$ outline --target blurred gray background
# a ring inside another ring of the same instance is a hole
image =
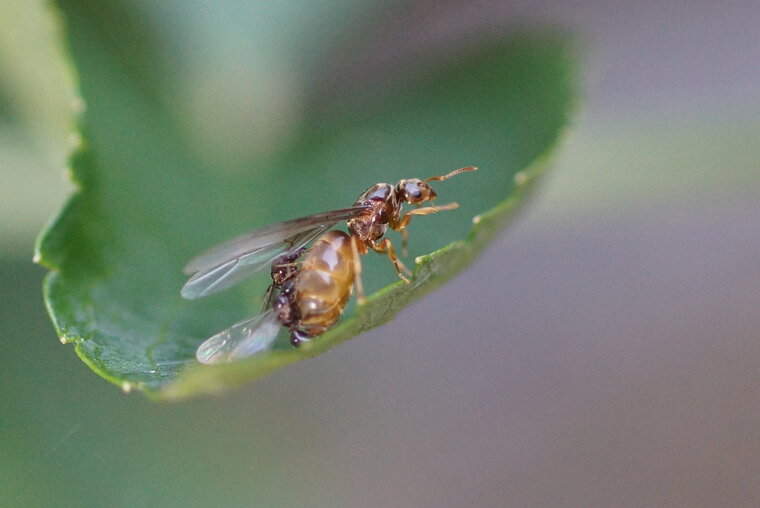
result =
[[[758,506],[760,500],[760,133],[760,3],[753,1],[406,2],[429,15],[424,33],[496,25],[523,27],[546,22],[579,33],[584,56],[585,101],[554,168],[530,204],[479,261],[445,287],[407,309],[391,324],[361,336],[318,358],[289,367],[225,397],[158,406],[137,395],[124,395],[92,373],[67,346],[60,345],[45,314],[39,287],[45,271],[31,264],[33,238],[71,190],[62,175],[69,136],[70,80],[56,58],[53,27],[40,2],[1,1],[0,18],[0,337],[4,346],[0,369],[0,505],[5,506],[568,506]],[[191,2],[185,14],[205,27],[207,40],[217,40],[220,23]],[[172,15],[168,1],[154,15]]]

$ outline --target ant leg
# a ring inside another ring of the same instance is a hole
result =
[[[357,291],[357,300],[359,305],[363,305],[366,301],[364,295],[363,286],[361,278],[362,267],[357,242],[359,241],[357,237],[352,236],[351,239],[355,277],[355,283]]]
[[[392,229],[399,231],[405,229],[414,215],[427,215],[439,212],[440,211],[446,211],[458,208],[458,203],[454,202],[448,204],[439,206],[430,206],[418,208],[405,213]]]
[[[372,245],[372,248],[379,253],[386,253],[396,269],[398,276],[407,283],[411,281],[403,274],[405,273],[411,276],[412,274],[398,258],[392,245],[390,239],[386,238],[378,244]]]
[[[455,202],[444,205],[438,206],[431,206],[418,208],[405,213],[397,223],[391,228],[402,233],[402,252],[406,257],[407,253],[407,248],[408,232],[406,229],[411,220],[412,216],[417,215],[426,215],[458,208],[459,204]]]
[[[274,299],[274,284],[270,284],[267,289],[264,296],[264,301],[262,309],[262,312],[265,311],[273,305]]]
[[[407,243],[408,245],[408,230],[404,227],[399,230],[401,231],[400,232],[402,237],[402,253],[405,257],[408,256]],[[407,219],[407,223],[409,222]]]
[[[403,222],[406,218],[406,224],[411,220],[411,216],[416,215],[426,215],[436,213],[440,211],[446,211],[455,209],[459,207],[458,203],[454,202],[445,205],[421,207],[410,211],[404,214],[400,222]]]
[[[412,216],[410,211],[401,217],[397,224],[391,225],[392,229],[400,232],[402,237],[402,254],[407,257],[408,254],[407,246],[408,244],[408,231],[406,228],[410,221]]]
[[[312,337],[306,333],[296,329],[291,329],[290,343],[295,347],[299,347],[302,343],[311,341],[313,337]]]

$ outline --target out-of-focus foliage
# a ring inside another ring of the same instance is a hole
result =
[[[72,83],[64,60],[56,21],[43,2],[0,1],[0,257],[19,256],[29,257],[30,247],[37,232],[73,188],[62,176],[69,147],[68,141],[72,129],[71,106],[74,95]]]

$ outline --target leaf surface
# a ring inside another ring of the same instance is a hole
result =
[[[275,151],[253,144],[244,167],[215,167],[208,158],[194,156],[197,147],[167,103],[173,89],[160,44],[147,35],[135,37],[146,26],[115,4],[96,8],[85,1],[59,0],[86,110],[80,121],[82,145],[71,159],[71,175],[79,189],[38,241],[37,260],[51,270],[43,286],[47,305],[61,339],[75,344],[77,354],[99,375],[127,389],[138,389],[155,398],[174,399],[218,391],[250,381],[286,365],[323,353],[348,339],[390,320],[398,311],[446,281],[469,264],[503,226],[547,161],[568,121],[573,100],[574,82],[572,59],[565,40],[537,34],[464,42],[453,51],[434,51],[414,65],[371,66],[358,80],[322,80],[322,92],[305,98],[295,127]],[[481,169],[435,185],[441,204],[457,200],[461,208],[412,220],[408,266],[417,260],[411,285],[399,282],[387,260],[375,255],[365,256],[365,290],[372,293],[364,307],[351,306],[340,324],[305,347],[292,349],[282,340],[271,353],[230,365],[200,366],[193,354],[203,339],[258,311],[267,280],[259,277],[223,293],[196,301],[184,301],[178,293],[185,279],[181,269],[191,257],[210,245],[272,222],[350,205],[363,189],[376,182],[437,175],[468,164]]]

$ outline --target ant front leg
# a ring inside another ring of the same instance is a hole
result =
[[[403,274],[405,273],[411,276],[412,274],[398,258],[391,242],[387,237],[381,243],[372,245],[372,248],[379,253],[386,253],[396,269],[398,276],[407,283],[411,281]]]
[[[406,229],[411,220],[412,216],[417,215],[426,215],[435,213],[442,211],[452,210],[458,208],[458,203],[454,202],[440,206],[431,206],[418,208],[405,213],[393,228],[395,230],[400,232],[402,236],[402,251],[405,256],[407,255],[407,248],[408,232]]]

